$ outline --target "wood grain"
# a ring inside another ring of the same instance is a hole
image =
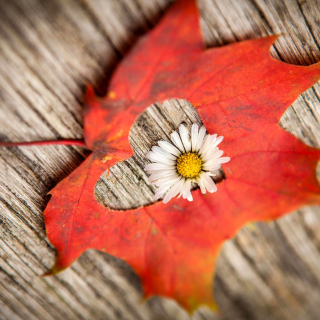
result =
[[[26,141],[52,139],[81,139],[83,134],[81,110],[84,85],[90,81],[103,93],[103,83],[108,79],[116,64],[140,35],[155,25],[169,4],[167,0],[78,0],[14,0],[10,1],[0,0],[0,141]],[[114,257],[92,250],[85,253],[70,269],[55,277],[43,278],[38,277],[52,265],[56,253],[46,238],[42,214],[47,201],[47,192],[77,167],[88,154],[82,148],[62,146],[47,147],[1,148],[0,156],[0,319],[169,319],[189,319],[188,315],[172,301],[155,297],[141,305],[141,288],[139,280],[129,266]],[[286,319],[306,320],[319,318],[320,290],[320,208],[304,208],[278,221],[267,224],[260,223],[243,228],[235,238],[225,244],[218,265],[215,289],[215,295],[221,307],[221,319],[243,320]],[[269,34],[282,34],[271,51],[273,56],[289,63],[307,65],[320,60],[320,2],[316,0],[200,0],[203,34],[207,46],[218,46],[237,41],[256,38]],[[320,148],[320,86],[316,85],[298,99],[281,118],[280,125],[306,143]],[[217,319],[217,316],[202,308],[192,319]]]

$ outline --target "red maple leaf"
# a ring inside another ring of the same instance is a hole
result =
[[[205,50],[201,39],[196,5],[194,0],[181,0],[173,6],[154,30],[142,37],[118,67],[112,78],[107,96],[101,99],[94,95],[93,90],[89,87],[85,96],[85,143],[93,152],[72,174],[62,181],[51,191],[52,197],[44,213],[47,234],[58,253],[55,265],[50,272],[54,274],[68,267],[87,249],[93,248],[105,251],[122,259],[131,265],[141,279],[145,296],[157,295],[175,298],[187,310],[194,310],[203,304],[213,307],[212,282],[215,263],[221,246],[225,240],[230,239],[242,226],[250,221],[275,219],[304,205],[320,203],[320,190],[315,169],[320,155],[319,151],[304,145],[294,137],[280,128],[277,123],[283,113],[296,97],[320,79],[320,64],[305,67],[289,65],[269,57],[269,48],[277,37],[269,37]],[[203,196],[197,191],[193,191],[194,201],[189,203],[181,199],[172,200],[166,205],[159,203],[143,208],[120,212],[112,211],[100,205],[94,197],[94,187],[101,174],[108,168],[132,155],[132,151],[128,141],[129,130],[138,115],[152,103],[171,98],[188,99],[195,107],[210,134],[217,133],[225,137],[223,148],[232,161],[223,167],[227,178],[218,185],[218,193]]]

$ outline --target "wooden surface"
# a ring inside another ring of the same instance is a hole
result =
[[[47,0],[0,0],[0,140],[5,141],[25,141],[68,138],[79,139],[83,134],[81,111],[84,86],[89,81],[103,92],[102,84],[137,37],[155,24],[168,6],[168,1],[162,0]],[[149,319],[184,320],[190,317],[171,300],[154,298],[141,305],[141,285],[133,270],[120,260],[93,250],[88,251],[68,270],[55,277],[39,278],[53,263],[56,252],[46,239],[42,213],[47,201],[46,193],[81,163],[88,153],[77,147],[49,146],[43,147],[0,148],[0,319]],[[224,244],[217,270],[215,295],[221,308],[221,319],[240,320],[289,319],[301,320],[320,319],[320,208],[305,208],[270,224],[259,223],[241,230],[235,239]],[[201,0],[202,24],[205,40],[208,46],[218,46],[241,40],[257,38],[269,34],[282,34],[272,50],[272,55],[288,63],[307,65],[320,60],[320,35],[319,31],[320,5],[319,0]],[[281,119],[281,126],[309,144],[320,148],[320,86],[316,85],[301,96]],[[211,320],[219,318],[205,309],[201,309],[192,318]]]

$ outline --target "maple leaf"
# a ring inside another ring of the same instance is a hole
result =
[[[290,104],[304,91],[320,79],[320,64],[304,67],[285,64],[270,57],[269,50],[276,37],[270,37],[238,43],[219,48],[205,50],[200,32],[196,3],[192,0],[179,0],[168,12],[154,30],[142,37],[117,68],[111,80],[108,93],[104,98],[97,97],[89,86],[85,96],[84,131],[86,145],[94,152],[79,167],[50,192],[52,196],[44,212],[45,222],[48,237],[57,250],[56,263],[49,273],[54,274],[70,266],[86,249],[93,248],[105,251],[126,261],[140,277],[145,297],[156,295],[174,298],[185,308],[192,311],[204,304],[213,308],[212,283],[214,268],[221,246],[225,240],[230,239],[244,225],[250,221],[275,219],[304,205],[320,204],[320,189],[316,175],[316,168],[320,155],[319,151],[305,145],[278,126],[278,120]],[[169,204],[157,203],[151,206],[127,211],[113,211],[100,205],[94,197],[94,187],[101,174],[116,163],[133,155],[128,139],[129,130],[138,115],[151,103],[170,98],[180,98],[189,100],[197,110],[210,135],[216,133],[225,137],[223,148],[232,161],[224,167],[226,179],[218,185],[218,192],[213,195],[200,195],[199,190],[193,191],[194,201],[189,203],[182,199],[171,200]]]

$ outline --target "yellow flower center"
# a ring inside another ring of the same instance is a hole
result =
[[[196,153],[188,152],[179,156],[177,160],[176,165],[177,170],[180,175],[186,178],[193,178],[197,176],[201,170],[202,165],[202,161],[199,156]]]

